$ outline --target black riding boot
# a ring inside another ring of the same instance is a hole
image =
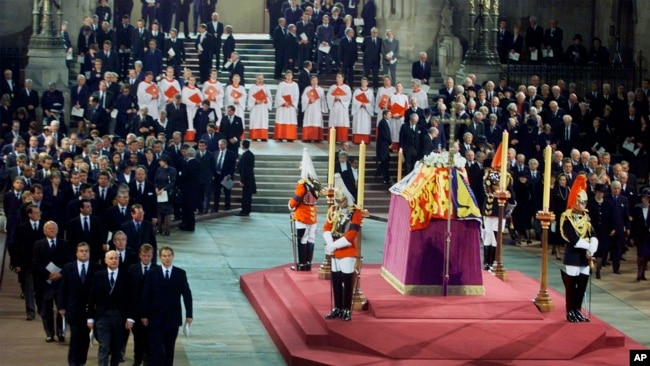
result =
[[[578,322],[573,310],[576,290],[576,286],[575,277],[570,276],[563,271],[561,271],[561,274],[565,289],[565,296],[566,318],[568,321],[573,323]]]
[[[334,299],[334,307],[329,314],[325,315],[325,319],[332,319],[339,318],[342,313],[342,300],[343,296],[342,292],[343,288],[343,272],[337,272],[331,271],[331,279],[332,291]]]
[[[313,256],[315,244],[313,243],[307,243],[306,254],[306,271],[311,271],[311,264],[313,260]]]
[[[351,320],[351,315],[352,301],[354,289],[353,283],[354,275],[353,273],[348,274],[343,272],[342,276],[343,288],[343,302],[342,306],[343,312],[341,315],[341,319],[344,321],[348,321]]]
[[[575,277],[576,281],[576,291],[574,301],[574,314],[579,322],[587,322],[591,321],[588,318],[584,317],[581,311],[582,304],[584,296],[589,280],[589,275],[581,274],[579,276]]]

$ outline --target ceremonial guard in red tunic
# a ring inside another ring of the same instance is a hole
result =
[[[331,274],[332,294],[334,298],[334,307],[330,313],[324,316],[327,319],[341,318],[344,322],[351,320],[352,299],[354,291],[354,279],[355,267],[358,256],[356,237],[360,230],[363,218],[362,210],[354,205],[354,199],[345,186],[340,175],[335,174],[335,204],[329,208],[326,221],[323,228],[323,236],[325,240],[325,253],[332,256],[331,263]]]
[[[288,201],[289,208],[293,213],[293,220],[295,224],[296,234],[296,241],[293,245],[297,245],[298,259],[297,265],[294,269],[300,271],[310,271],[313,256],[315,239],[317,228],[317,211],[316,206],[321,190],[321,185],[317,178],[316,172],[310,156],[306,148],[304,148],[301,166],[301,177],[296,186],[293,197]]]

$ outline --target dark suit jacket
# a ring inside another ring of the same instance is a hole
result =
[[[185,51],[184,42],[178,39],[173,43],[171,39],[167,39],[163,50],[163,54],[168,60],[167,65],[179,65],[186,60],[186,56]],[[175,54],[173,58],[169,59],[169,50],[172,48]]]
[[[191,159],[176,167],[179,171],[179,175],[177,179],[177,183],[182,192],[183,200],[193,201],[195,202],[199,199],[196,187],[198,183],[198,177],[200,168],[200,164],[197,159]]]
[[[88,316],[87,307],[90,290],[95,273],[101,270],[101,266],[89,260],[86,264],[86,273],[85,282],[82,283],[78,267],[77,259],[65,264],[61,273],[63,277],[60,284],[57,304],[58,308],[66,310],[65,317],[68,322],[81,322],[85,323]]]
[[[240,176],[240,180],[243,184],[243,189],[244,193],[248,193],[252,194],[256,193],[256,184],[254,172],[255,160],[255,156],[250,150],[246,150],[241,156],[237,164],[237,172]]]
[[[372,37],[370,36],[365,37],[361,47],[363,54],[363,63],[365,67],[374,66],[379,66],[380,62],[380,58],[382,39],[376,36],[376,43],[372,43]]]
[[[625,231],[626,230],[630,229],[630,224],[629,220],[630,212],[629,202],[626,196],[619,195],[615,200],[613,195],[608,198],[612,205],[612,230],[616,230],[615,236],[623,236]]]
[[[132,263],[128,269],[130,281],[129,282],[129,293],[131,305],[131,308],[133,312],[134,319],[138,320],[141,318],[142,308],[142,296],[144,288],[145,278],[146,277],[143,271],[141,262]],[[158,266],[150,262],[148,272],[154,269]]]
[[[105,220],[105,214],[108,208],[113,205],[113,201],[117,195],[117,191],[115,187],[108,186],[106,190],[106,197],[103,201],[100,194],[100,188],[96,183],[92,188],[95,194],[95,198],[96,206],[93,206],[93,209],[97,209],[95,215]]]
[[[353,66],[357,59],[358,55],[358,48],[356,43],[356,39],[353,37],[349,42],[347,37],[342,37],[340,41],[339,50],[340,55],[339,59],[342,65],[349,67]]]
[[[106,209],[104,216],[104,220],[107,230],[113,233],[121,228],[122,223],[132,220],[131,219],[129,207],[126,207],[126,212],[123,216],[118,205],[114,205]]]
[[[390,147],[392,143],[390,128],[388,122],[383,118],[378,122],[377,129],[377,136],[376,155],[378,160],[383,160],[388,158],[390,153]]]
[[[132,219],[123,223],[122,224],[120,229],[126,233],[127,237],[127,247],[133,249],[137,254],[141,245],[147,243],[153,246],[154,250],[154,253],[157,253],[157,243],[153,224],[149,221],[143,220],[141,223],[140,230],[136,231],[135,225]]]
[[[90,257],[92,262],[99,262],[104,256],[102,245],[107,242],[107,233],[101,220],[96,216],[91,215],[89,220],[90,226],[90,232],[85,234],[80,216],[79,214],[68,221],[65,233],[65,238],[70,242],[72,246],[76,248],[76,245],[83,241],[90,245]]]
[[[225,60],[229,59],[231,55],[231,53],[235,51],[235,40],[233,36],[229,35],[224,42],[222,48],[223,55]],[[243,81],[243,75],[239,75],[242,76],[242,85],[244,84]]]
[[[186,105],[180,102],[178,111],[173,103],[169,103],[165,108],[167,112],[167,116],[169,121],[173,122],[179,131],[185,131],[188,127],[187,114]],[[171,138],[171,136],[168,137]]]
[[[171,271],[169,280],[164,279],[163,267],[157,267],[148,271],[145,277],[144,288],[142,294],[142,318],[147,318],[151,327],[156,328],[168,326],[175,328],[183,324],[184,320],[182,316],[182,311],[180,299],[182,295],[187,318],[193,318],[192,295],[187,278],[186,273],[183,269],[174,266]]]
[[[241,136],[244,130],[242,121],[239,116],[234,115],[232,123],[229,121],[229,117],[226,115],[224,115],[221,120],[221,124],[220,131],[225,137],[228,142],[228,149],[232,151],[236,154],[238,154],[238,148],[239,150]],[[232,138],[236,138],[237,140],[234,144],[229,141]]]
[[[223,163],[220,175],[215,169],[215,178],[219,181],[216,183],[220,183],[223,178],[229,174],[232,178],[234,175],[237,155],[230,150],[226,149],[225,151],[225,155],[223,159]],[[215,156],[216,164],[219,165],[219,157],[220,151],[216,151]]]
[[[143,63],[143,72],[151,71],[155,77],[156,76],[161,75],[163,71],[162,56],[161,50],[157,49],[153,51],[149,50],[144,54],[142,61]]]
[[[45,221],[41,220],[40,219],[38,228],[35,232],[29,221],[18,226],[14,235],[14,244],[10,251],[10,263],[12,267],[21,267],[22,271],[32,268],[35,242],[45,237],[43,230],[43,225]]]
[[[79,91],[77,86],[73,86],[71,89],[71,106],[78,104],[84,109],[87,109],[88,100],[90,96],[90,91],[87,85],[84,85]]]
[[[216,172],[216,162],[214,154],[206,149],[205,154],[202,158],[201,156],[201,152],[197,150],[196,159],[200,163],[199,177],[199,183],[204,184],[209,184]]]
[[[416,79],[421,80],[425,80],[424,84],[429,84],[429,79],[431,76],[431,66],[429,62],[425,62],[424,65],[424,69],[422,66],[420,61],[415,61],[412,65],[411,73],[413,78]]]
[[[229,83],[232,83],[232,77],[236,74],[240,76],[240,83],[241,85],[245,85],[245,75],[244,77],[245,68],[241,60],[236,61],[238,62],[232,64],[226,69],[229,73]],[[224,52],[225,50],[225,45],[224,47]]]
[[[142,37],[137,28],[133,28],[131,35],[131,53],[132,59],[137,60],[142,60],[144,53],[144,48],[149,46],[146,43],[150,36],[149,30],[144,29]]]
[[[46,268],[50,261],[60,268],[63,268],[65,264],[72,260],[74,257],[68,241],[58,238],[56,240],[56,248],[53,252],[50,248],[50,244],[48,238],[44,238],[34,242],[33,265],[34,285],[37,291],[41,291],[48,287],[58,288],[60,281],[56,281],[49,284],[47,282],[50,273]]]
[[[579,128],[576,123],[571,123],[569,138],[567,141],[565,130],[566,128],[563,124],[562,127],[556,131],[556,135],[558,138],[558,149],[562,151],[565,156],[569,156],[571,149],[578,145],[580,139],[579,132]]]
[[[205,22],[207,26],[207,32],[213,36],[213,51],[218,55],[220,50],[221,44],[221,40],[223,33],[224,26],[222,22],[218,22],[216,29],[214,26],[212,20],[210,20]]]
[[[157,196],[155,191],[155,187],[152,182],[146,180],[145,177],[144,193],[142,194],[138,191],[137,186],[136,180],[132,180],[129,184],[129,195],[133,203],[137,203],[143,206],[145,220],[150,221],[154,218],[157,218]]]
[[[220,132],[216,132],[212,135],[212,139],[208,133],[205,133],[200,136],[200,140],[202,140],[206,141],[207,147],[207,151],[214,152],[218,150],[218,142],[220,139],[224,139],[226,137]]]
[[[120,62],[118,52],[112,49],[108,58],[106,52],[102,50],[98,53],[99,57],[102,61],[102,66],[106,71],[117,72],[121,72]]]
[[[124,323],[128,317],[132,319],[130,305],[128,301],[129,297],[129,276],[128,271],[120,269],[119,268],[113,289],[111,290],[107,268],[94,272],[90,289],[88,304],[88,318],[94,319],[96,323],[98,319],[105,315],[108,310],[118,310],[122,317]]]

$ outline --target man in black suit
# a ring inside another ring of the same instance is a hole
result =
[[[465,152],[465,157],[467,161],[466,165],[466,169],[469,183],[477,202],[480,207],[482,207],[484,198],[483,178],[484,174],[483,170],[475,160],[475,153],[472,149]]]
[[[421,139],[421,131],[418,126],[419,118],[417,114],[412,114],[409,119],[409,123],[403,123],[400,129],[399,138],[399,147],[403,150],[404,162],[404,175],[410,173],[414,167],[416,160],[418,159]]]
[[[88,299],[91,285],[94,274],[101,269],[99,264],[89,261],[90,255],[90,248],[87,243],[81,242],[76,247],[76,260],[66,264],[61,272],[62,278],[58,298],[58,303],[59,315],[64,316],[70,328],[70,336],[68,356],[68,365],[82,365],[86,364],[89,345],[90,344],[89,331],[87,324],[88,315],[87,310]]]
[[[99,103],[100,101],[98,95],[92,95],[89,100],[89,107],[86,113],[86,118],[89,122],[89,128],[96,129],[100,131],[100,133],[109,131],[108,130],[109,117],[106,113],[105,109],[101,107]]]
[[[449,77],[445,80],[445,84],[444,87],[439,89],[438,96],[438,98],[443,98],[447,111],[451,107],[451,103],[454,99],[454,82],[453,78]]]
[[[181,209],[182,213],[182,222],[179,228],[183,231],[194,231],[195,227],[195,220],[194,211],[197,207],[199,200],[198,190],[197,189],[200,167],[200,163],[195,159],[196,153],[195,149],[190,147],[186,151],[185,155],[187,159],[183,164],[178,167],[179,173],[177,180],[177,183],[181,191],[182,197]],[[223,143],[225,150],[225,139]],[[220,148],[222,143],[220,142]]]
[[[212,55],[210,51],[214,44],[213,36],[207,32],[207,25],[202,23],[199,27],[199,33],[196,39],[195,46],[197,50],[199,61],[199,69],[201,82],[208,80],[211,67],[211,57]]]
[[[129,193],[132,203],[136,203],[141,205],[144,211],[145,217],[144,215],[145,220],[150,221],[155,225],[157,220],[157,197],[153,183],[147,180],[147,174],[144,167],[138,167],[135,172],[135,180],[132,180],[129,184]]]
[[[363,60],[364,76],[368,76],[372,72],[373,88],[379,88],[378,78],[380,62],[381,45],[382,41],[378,36],[378,29],[373,27],[371,30],[370,35],[365,37],[361,47],[363,54]]]
[[[130,54],[131,56],[131,47],[132,35],[135,29],[129,22],[129,15],[124,14],[121,18],[122,23],[118,26],[116,26],[117,40],[117,45],[119,50],[120,66],[120,74],[123,78],[127,76]],[[119,14],[114,14],[117,16]]]
[[[501,63],[507,63],[508,59],[508,55],[511,48],[512,37],[512,32],[507,29],[507,22],[504,20],[499,20],[499,28],[497,42],[497,50],[499,57]]]
[[[193,312],[192,296],[186,273],[183,269],[172,265],[174,254],[172,247],[163,247],[160,251],[161,266],[150,270],[145,277],[144,289],[142,295],[142,323],[149,328],[149,334],[152,356],[151,365],[173,366],[174,354],[174,347],[179,327],[183,325],[189,327],[192,322]],[[181,295],[186,314],[183,322],[181,303]]]
[[[214,179],[214,205],[213,212],[219,212],[219,205],[222,189],[224,192],[224,210],[230,210],[231,200],[231,188],[227,188],[221,183],[225,180],[232,180],[235,172],[237,155],[231,150],[226,148],[226,140],[219,140],[219,150],[216,154],[216,167]]]
[[[306,13],[303,13],[301,21],[296,24],[296,34],[298,35],[300,44],[299,47],[299,54],[298,61],[297,65],[303,65],[305,61],[309,61],[312,60],[313,41],[315,34],[315,26],[313,22],[309,20],[310,16]],[[302,35],[306,35],[303,37]]]
[[[240,117],[235,115],[235,108],[233,105],[229,105],[226,110],[226,115],[222,118],[221,123],[220,131],[224,136],[227,142],[227,148],[231,151],[237,156],[240,144],[240,139],[243,132],[243,125],[242,121]]]
[[[32,202],[23,204],[19,211],[19,223],[22,224],[30,220],[29,216],[28,211],[29,206],[33,205],[40,209],[40,218],[45,221],[52,219],[53,209],[50,203],[43,201],[43,188],[41,184],[37,183],[32,183],[31,187],[28,188],[32,197]],[[32,168],[26,165],[24,171]]]
[[[172,66],[174,69],[174,73],[177,77],[182,75],[181,70],[181,65],[185,63],[186,59],[185,49],[184,42],[177,38],[177,29],[174,28],[169,31],[170,38],[165,42],[165,46],[163,52],[167,59],[167,66]]]
[[[346,36],[340,39],[339,54],[338,58],[341,66],[341,70],[345,76],[345,83],[352,87],[354,83],[354,66],[358,57],[358,48],[352,27],[345,30]]]
[[[302,62],[302,67],[299,72],[298,84],[299,88],[299,95],[302,95],[303,91],[310,85],[311,81],[311,73],[313,62],[309,61]],[[298,125],[301,126],[304,118],[304,113],[302,110],[302,103],[303,102],[299,101],[298,116]]]
[[[126,233],[120,230],[118,230],[113,234],[110,246],[110,250],[113,250],[117,252],[118,256],[119,267],[121,270],[128,271],[129,267],[134,264],[138,262],[138,252],[127,246],[127,241],[128,239]]]
[[[62,277],[60,272],[66,263],[74,259],[68,241],[57,238],[58,230],[57,224],[53,221],[47,221],[43,227],[45,238],[39,240],[34,243],[33,261],[34,285],[36,294],[36,298],[46,336],[46,342],[53,342],[54,338],[55,325],[53,307],[56,303],[59,290],[60,281]],[[61,316],[57,312],[56,323],[56,332],[59,342],[63,342],[65,337],[63,330],[63,321]]]
[[[214,12],[211,15],[211,20],[207,24],[207,29],[208,33],[212,35],[212,45],[210,49],[210,62],[214,56],[216,59],[216,68],[219,69],[219,62],[221,51],[221,42],[224,29],[223,23],[219,21],[219,17],[218,13]]]
[[[38,92],[32,89],[32,79],[25,79],[24,88],[19,91],[12,104],[17,108],[23,107],[27,112],[29,120],[34,120],[36,110],[39,106],[39,97]]]
[[[199,140],[204,140],[206,143],[206,147],[207,151],[214,153],[218,150],[218,141],[226,137],[220,132],[216,132],[216,125],[213,123],[208,123],[206,129],[206,133],[202,134]]]
[[[349,157],[348,152],[342,150],[337,152],[337,161],[335,164],[335,173],[338,173],[343,181],[346,187],[353,197],[357,197],[357,191],[356,182]]]
[[[528,48],[528,51],[532,53],[532,52],[537,51],[537,61],[532,60],[530,61],[535,62],[540,61],[542,57],[541,52],[541,47],[544,40],[544,29],[537,24],[537,16],[529,16],[529,26],[526,31],[525,38],[525,43]]]
[[[43,224],[40,211],[38,207],[34,205],[29,205],[26,211],[29,219],[20,225],[16,230],[14,238],[14,244],[10,253],[10,264],[13,269],[18,275],[20,284],[22,284],[25,301],[26,315],[27,320],[33,320],[35,317],[35,308],[33,266],[33,258],[35,242],[45,237],[43,230]]]
[[[579,133],[579,129],[578,125],[572,122],[573,118],[567,114],[562,117],[563,121],[563,124],[561,129],[556,130],[556,136],[558,139],[558,148],[565,156],[569,156],[571,151],[574,147],[578,145],[580,138]]]
[[[176,127],[178,131],[184,131],[188,129],[187,112],[186,105],[181,102],[182,98],[181,94],[177,94],[173,99],[172,103],[167,104],[165,108],[167,113],[167,117]]]
[[[134,365],[149,364],[151,357],[151,351],[148,339],[148,329],[144,326],[140,320],[142,317],[141,307],[142,301],[142,296],[146,274],[151,270],[157,267],[152,261],[155,252],[150,244],[144,244],[140,247],[139,254],[139,261],[131,265],[128,269],[130,280],[130,289],[129,291],[131,306],[133,313],[133,317],[136,321],[132,329],[134,341],[134,345],[133,349],[134,355]]]
[[[545,49],[553,52],[553,57],[548,59],[554,64],[561,62],[564,49],[562,44],[563,40],[563,30],[558,27],[558,21],[555,19],[550,19],[550,28],[546,29],[544,33],[544,37],[543,41]]]
[[[382,110],[382,119],[377,124],[377,125],[376,158],[378,164],[375,176],[382,176],[384,184],[390,184],[390,179],[389,167],[390,161],[390,146],[392,143],[390,128],[388,122],[391,118],[391,114],[389,110]]]
[[[244,74],[245,70],[244,64],[242,62],[239,57],[239,52],[232,52],[229,62],[232,63],[226,69],[229,73],[229,83],[233,83],[232,82],[233,75],[240,75],[240,84],[245,86],[245,78]]]
[[[120,61],[117,52],[113,49],[111,40],[106,40],[103,44],[103,50],[99,52],[99,57],[102,61],[102,65],[105,71],[115,72],[116,73],[120,72]]]
[[[128,192],[123,191],[116,195],[117,205],[111,206],[106,210],[104,217],[104,221],[106,224],[106,228],[109,232],[113,233],[120,229],[122,224],[123,223],[131,219],[130,215],[129,202],[129,196]]]
[[[607,246],[612,263],[612,269],[615,274],[620,274],[620,264],[625,237],[630,235],[630,213],[629,200],[621,193],[622,187],[621,182],[615,180],[611,185],[611,195],[609,198],[612,207],[611,224],[612,229],[609,235]],[[606,253],[603,258],[607,257]]]
[[[299,66],[300,40],[297,35],[296,30],[296,26],[292,24],[288,26],[288,32],[286,36],[283,41],[284,42],[285,54],[283,65],[283,70],[290,70],[295,73]]]
[[[412,68],[411,72],[413,79],[418,79],[423,84],[429,85],[429,80],[431,76],[431,66],[427,59],[427,52],[420,52],[419,57],[419,61],[417,61],[412,64]]]
[[[89,244],[91,249],[91,261],[96,263],[100,262],[104,253],[108,248],[106,243],[107,239],[107,232],[99,218],[96,216],[92,215],[93,209],[90,199],[79,199],[77,203],[79,209],[79,213],[76,217],[72,217],[67,224],[65,234],[66,239],[71,243],[76,243],[85,242]]]
[[[198,145],[198,149],[196,159],[200,163],[199,178],[199,184],[198,188],[200,192],[199,196],[201,200],[199,207],[199,214],[203,213],[204,214],[208,212],[210,199],[212,195],[213,179],[216,167],[215,158],[213,153],[207,150],[207,142],[204,140],[199,140]]]
[[[97,176],[97,183],[93,186],[93,190],[96,203],[96,215],[103,219],[107,219],[106,218],[105,214],[108,208],[112,206],[117,193],[116,189],[109,184],[111,179],[110,174],[106,171],[100,171]]]
[[[251,211],[252,199],[253,194],[257,193],[254,171],[255,163],[255,155],[250,150],[250,140],[244,140],[242,143],[242,148],[243,152],[237,164],[237,172],[240,177],[240,183],[242,187],[242,208],[238,215],[239,216],[249,216]]]
[[[158,44],[156,40],[152,39],[148,42],[149,47],[142,59],[143,65],[143,73],[152,72],[155,77],[159,76],[163,74],[163,63],[162,52],[157,48]]]
[[[137,252],[142,245],[146,243],[150,244],[155,249],[157,249],[157,241],[156,239],[154,225],[149,221],[144,220],[144,211],[142,206],[138,203],[131,205],[131,220],[122,223],[120,229],[127,235],[127,246]]]
[[[129,297],[129,279],[128,272],[119,268],[119,257],[116,251],[107,251],[105,257],[105,263],[107,268],[97,271],[92,278],[88,303],[88,316],[87,327],[95,330],[95,335],[99,342],[98,361],[100,365],[108,365],[115,366],[119,365],[124,339],[124,329],[130,330],[135,322],[130,314]]]
[[[137,27],[132,30],[131,37],[131,51],[132,61],[142,60],[146,49],[148,44],[147,41],[150,37],[149,29],[148,31],[144,25],[144,20],[138,19],[137,23]]]

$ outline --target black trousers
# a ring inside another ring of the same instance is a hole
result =
[[[179,5],[176,7],[175,18],[175,27],[179,33],[180,31],[180,23],[182,22],[184,25],[184,34],[189,37],[189,24],[188,26],[189,8],[190,4],[186,1],[184,5]]]
[[[252,206],[252,197],[253,193],[248,190],[244,187],[242,191],[241,211],[245,214],[249,214],[251,212]]]
[[[84,317],[79,317],[76,319],[69,319],[68,322],[70,337],[69,341],[68,362],[69,365],[81,365],[86,364],[90,341],[89,336],[90,331],[87,325],[87,319]]]
[[[390,165],[390,156],[388,153],[387,156],[383,159],[378,158],[378,163],[376,173],[375,175],[377,176],[381,175],[383,179],[384,182],[389,182],[390,180],[389,163]]]
[[[151,350],[151,365],[169,366],[173,365],[174,355],[174,349],[179,327],[176,322],[170,321],[169,324],[150,325],[149,342]]]

